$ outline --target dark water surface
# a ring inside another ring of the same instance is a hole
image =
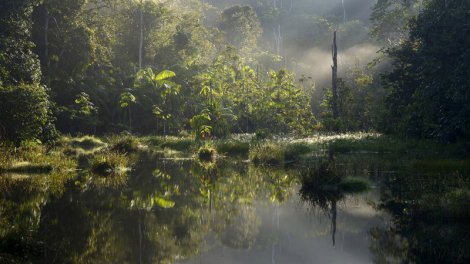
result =
[[[469,200],[467,171],[449,162],[437,167],[436,162],[370,154],[356,154],[340,155],[333,158],[315,157],[301,165],[288,168],[274,167],[258,167],[239,159],[221,158],[215,165],[187,159],[166,159],[159,153],[142,152],[130,158],[134,165],[131,171],[115,175],[101,176],[90,174],[85,169],[67,181],[56,175],[0,175],[0,263],[409,263],[469,263]],[[338,181],[348,177],[364,179],[372,186],[366,191],[338,187]]]

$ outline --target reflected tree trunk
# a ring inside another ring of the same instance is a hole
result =
[[[336,229],[337,211],[337,201],[332,201],[331,206],[331,220],[332,240],[333,246],[335,246],[335,241]]]

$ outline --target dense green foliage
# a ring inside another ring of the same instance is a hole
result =
[[[10,142],[18,145],[24,140],[41,139],[45,141],[54,139],[56,135],[55,128],[51,123],[50,102],[44,86],[39,83],[41,75],[38,57],[33,52],[31,13],[37,1],[3,1],[0,5],[0,111],[0,140]]]
[[[470,28],[468,24],[470,4],[468,1],[444,1],[434,0],[427,3],[417,19],[412,21],[409,39],[396,48],[387,51],[394,60],[395,67],[393,71],[386,76],[386,84],[391,92],[387,99],[387,105],[390,110],[388,114],[389,123],[387,127],[388,131],[408,136],[421,138],[426,137],[439,139],[445,141],[452,141],[470,138],[470,99],[469,95],[470,81],[470,55],[468,51]]]
[[[10,141],[18,145],[23,140],[31,140],[44,137],[54,132],[54,127],[49,124],[48,101],[48,97],[43,87],[37,84],[20,84],[15,86],[8,86],[0,87],[0,110],[1,114],[0,123],[0,139]]]
[[[78,1],[34,0],[10,1],[2,1],[0,17],[0,82],[2,109],[10,109],[0,119],[2,138],[15,143],[36,138],[46,141],[54,138],[52,120],[59,131],[72,134],[106,134],[126,131],[141,134],[174,135],[191,130],[195,139],[226,138],[232,133],[252,133],[269,130],[269,134],[309,134],[316,130],[331,131],[383,131],[415,138],[432,138],[447,141],[464,140],[469,136],[468,61],[468,24],[468,1],[417,0],[413,1],[380,0],[375,3],[365,0],[345,4],[341,8],[304,0],[294,1],[168,1],[82,0]],[[337,83],[338,97],[338,118],[332,116],[332,100],[329,50],[333,31],[338,31],[340,64]],[[353,9],[351,5],[373,6],[370,16]],[[21,122],[22,112],[34,112],[33,118]],[[26,90],[31,90],[27,97],[17,97]],[[379,57],[370,54],[382,49]],[[379,79],[385,73],[384,83]]]

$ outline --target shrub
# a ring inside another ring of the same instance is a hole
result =
[[[48,97],[46,93],[45,88],[37,84],[20,84],[16,86],[8,86],[0,87],[0,139],[12,142],[18,146],[22,141],[29,140],[38,139],[47,133],[46,138],[54,134],[54,128],[50,123],[50,119],[48,103]]]

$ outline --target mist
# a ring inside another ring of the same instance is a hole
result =
[[[257,44],[275,54],[279,53],[283,60],[277,67],[284,67],[293,72],[298,77],[303,75],[312,77],[318,88],[323,87],[331,82],[331,48],[333,31],[338,30],[339,62],[339,71],[344,73],[345,69],[356,64],[365,65],[376,57],[380,46],[369,37],[369,30],[371,9],[376,0],[337,0],[333,1],[311,0],[276,0],[272,1],[234,0],[211,0],[207,2],[219,10],[235,5],[249,5],[255,10],[263,25],[263,33]],[[282,15],[276,22],[268,21],[265,14],[259,12],[259,6],[273,6],[274,4]],[[217,20],[212,15],[211,23]]]

